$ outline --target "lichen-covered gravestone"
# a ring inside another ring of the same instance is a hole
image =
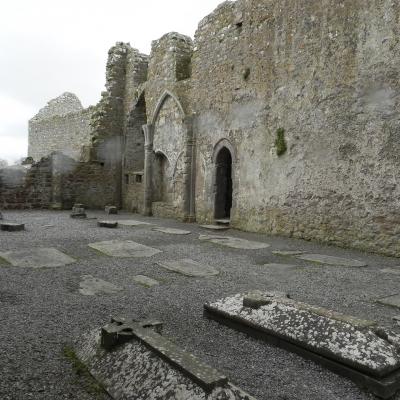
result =
[[[383,328],[377,327],[373,321],[359,319],[319,307],[292,300],[282,293],[255,291],[250,293],[234,295],[214,302],[205,304],[205,315],[211,318],[266,341],[309,358],[321,364],[367,388],[380,397],[389,398],[400,389],[400,335]]]
[[[124,318],[113,318],[110,324],[92,331],[87,334],[75,345],[77,356],[86,366],[93,377],[98,380],[114,400],[140,399],[155,400],[177,399],[182,400],[256,400],[228,381],[227,377],[198,359],[193,355],[180,349],[176,344],[160,335],[162,324],[157,321],[140,321]]]

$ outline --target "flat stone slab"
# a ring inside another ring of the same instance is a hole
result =
[[[224,231],[230,229],[230,227],[225,225],[200,225],[200,227],[208,230],[219,231]]]
[[[12,232],[21,231],[25,230],[25,225],[23,224],[11,222],[1,222],[0,225],[0,230],[5,231]]]
[[[97,294],[114,294],[119,292],[123,290],[123,289],[111,283],[95,277],[88,275],[82,276],[82,280],[79,285],[79,293],[86,296],[93,296]]]
[[[354,267],[366,267],[367,265],[366,263],[361,261],[343,258],[325,255],[317,254],[305,254],[297,256],[299,259],[316,263],[329,265],[333,266]]]
[[[191,234],[191,231],[184,230],[172,228],[170,228],[156,227],[151,230],[167,234],[178,235],[187,235]]]
[[[400,308],[400,294],[395,294],[397,295],[394,295],[379,299],[377,301],[382,304],[387,305],[394,307]]]
[[[161,400],[255,400],[255,399],[229,382],[226,377],[191,354],[180,349],[175,344],[148,328],[137,326],[132,326],[130,332],[132,339],[115,347],[111,352],[101,347],[101,338],[100,329],[94,330],[83,336],[82,340],[75,346],[77,356],[86,366],[94,378],[101,384],[114,400],[138,399]]]
[[[137,226],[148,226],[152,225],[152,224],[145,222],[134,220],[120,220],[117,222],[121,225],[126,226],[136,227]]]
[[[383,274],[384,273],[395,275],[400,275],[400,267],[395,267],[393,268],[387,268],[380,270]]]
[[[219,271],[210,266],[201,264],[193,260],[189,259],[183,259],[181,260],[173,261],[169,261],[159,262],[158,265],[170,271],[176,272],[186,276],[193,277],[207,277],[219,275]]]
[[[98,221],[97,225],[100,227],[105,228],[111,228],[111,229],[119,227],[118,226],[118,222],[116,221]]]
[[[87,246],[109,256],[114,257],[130,258],[131,257],[137,258],[144,257],[151,257],[163,251],[157,249],[140,244],[132,241],[127,240],[125,241],[113,240],[111,241],[106,241],[102,242],[92,243]]]
[[[262,266],[269,268],[269,269],[280,270],[290,270],[298,267],[297,265],[289,264],[270,263],[269,263],[265,264]]]
[[[245,330],[256,331],[269,338],[275,337],[288,343],[288,349],[300,348],[325,358],[343,366],[346,370],[350,369],[377,379],[382,379],[400,371],[400,354],[392,339],[381,338],[376,332],[377,329],[372,321],[366,321],[344,315],[339,313],[292,300],[281,295],[274,295],[269,292],[264,292],[265,304],[255,309],[244,306],[244,300],[250,294],[239,294],[204,305],[207,315],[218,320],[231,321]],[[259,296],[263,297],[263,292],[257,291]],[[400,385],[400,374],[397,381]]]
[[[244,239],[226,236],[203,235],[199,235],[199,240],[203,241],[207,241],[216,244],[222,245],[228,247],[237,249],[252,250],[262,249],[270,247],[270,244],[260,242],[250,241]]]
[[[158,286],[160,283],[156,280],[151,278],[144,275],[137,275],[132,278],[134,282],[146,287],[151,288],[149,287]]]
[[[70,217],[74,219],[86,219],[87,217],[86,213],[84,212],[74,212],[70,214]]]
[[[75,259],[54,248],[30,248],[28,249],[5,252],[0,252],[0,257],[4,259],[12,265],[17,267],[32,268],[57,267],[61,267],[75,262]]]
[[[272,251],[272,254],[280,256],[295,256],[305,254],[305,252],[304,251],[290,250],[278,250],[276,251]]]

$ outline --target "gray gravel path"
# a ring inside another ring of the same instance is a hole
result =
[[[351,381],[340,377],[309,361],[290,353],[250,338],[202,317],[202,306],[204,302],[251,289],[269,289],[289,292],[294,299],[329,308],[362,318],[374,319],[385,325],[393,326],[392,317],[400,314],[399,309],[375,303],[374,299],[399,293],[400,275],[381,273],[381,269],[400,265],[400,261],[396,259],[302,241],[241,232],[232,230],[218,234],[269,243],[269,248],[257,250],[244,250],[234,249],[198,240],[199,234],[211,234],[198,226],[122,213],[112,219],[135,219],[152,223],[158,226],[190,230],[192,234],[185,236],[170,235],[152,230],[153,226],[128,227],[122,226],[115,230],[98,228],[96,219],[72,220],[67,212],[33,211],[5,212],[3,217],[26,224],[26,232],[0,232],[0,252],[37,247],[54,247],[75,258],[77,262],[64,267],[34,269],[13,267],[0,260],[0,400],[47,399],[106,399],[104,395],[89,393],[83,381],[79,379],[62,353],[63,348],[89,329],[105,324],[112,315],[121,315],[161,319],[164,323],[164,335],[174,340],[184,348],[229,376],[230,380],[260,400],[367,400],[375,397],[357,388]],[[140,259],[107,257],[88,247],[88,243],[117,239],[132,240],[164,251],[152,257]],[[355,268],[322,266],[294,258],[272,255],[274,250],[303,250],[308,252],[349,258],[367,262],[369,267]],[[218,276],[203,278],[191,278],[160,268],[156,263],[165,260],[174,260],[188,258],[214,267],[221,272]],[[109,295],[83,296],[78,290],[82,275],[91,275],[123,288],[121,292]],[[268,271],[267,263],[297,264],[302,268],[285,272]],[[158,286],[147,288],[136,283],[133,278],[137,275],[146,275],[160,282]],[[89,212],[87,216],[107,219],[104,212]]]

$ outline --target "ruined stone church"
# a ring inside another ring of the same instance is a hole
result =
[[[400,3],[386,0],[287,0],[239,0],[225,2],[201,21],[193,40],[177,33],[170,33],[153,42],[150,56],[141,54],[127,43],[118,43],[109,50],[106,77],[106,90],[96,106],[84,110],[76,96],[67,93],[49,103],[29,122],[29,155],[35,160],[22,186],[11,190],[4,182],[0,202],[2,208],[16,207],[15,190],[19,189],[19,207],[70,207],[76,201],[96,209],[112,203],[128,211],[200,222],[228,219],[234,228],[322,241],[400,256],[400,171],[400,43]]]

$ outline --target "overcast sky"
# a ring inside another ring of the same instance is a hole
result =
[[[51,99],[66,91],[76,93],[85,107],[98,102],[105,83],[105,67],[108,49],[117,41],[130,42],[132,46],[149,55],[151,41],[157,39],[167,32],[176,31],[193,37],[199,21],[213,10],[223,0],[147,0],[143,1],[131,0],[13,0],[1,2],[0,18],[0,159],[6,159],[11,162],[27,155],[28,120]]]

